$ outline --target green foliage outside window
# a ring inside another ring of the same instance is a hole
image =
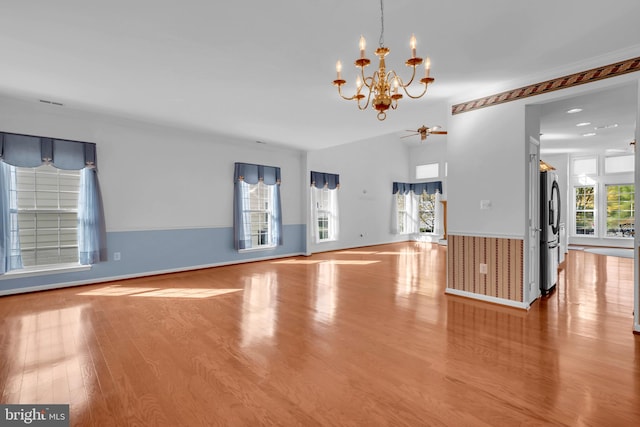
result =
[[[575,233],[579,235],[595,235],[595,187],[593,186],[575,187]]]
[[[634,226],[635,212],[634,195],[635,197],[634,185],[606,185],[607,199],[607,237],[634,237]]]

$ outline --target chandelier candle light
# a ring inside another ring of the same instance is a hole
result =
[[[414,96],[406,89],[413,83],[416,73],[416,66],[423,64],[423,59],[416,56],[416,39],[413,34],[410,40],[411,56],[404,64],[412,69],[411,79],[405,84],[394,70],[386,71],[385,57],[389,54],[390,49],[384,46],[384,19],[383,0],[380,4],[381,12],[381,32],[378,47],[374,53],[379,59],[378,69],[370,76],[365,76],[363,69],[372,62],[366,57],[366,41],[362,35],[359,42],[360,56],[353,65],[360,68],[360,73],[357,77],[356,84],[356,93],[349,97],[342,94],[342,86],[347,82],[342,77],[342,64],[338,60],[336,64],[337,78],[332,83],[338,87],[338,94],[345,100],[356,100],[359,110],[366,110],[370,104],[378,111],[377,118],[381,121],[386,119],[386,112],[389,108],[396,109],[398,105],[398,100],[404,97],[399,91],[400,87],[409,98],[416,99],[422,97],[426,92],[429,84],[433,82],[434,78],[430,77],[430,60],[428,56],[424,62],[424,77],[419,80],[424,86],[422,93]],[[366,102],[360,102],[366,98]]]

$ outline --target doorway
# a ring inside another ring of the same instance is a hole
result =
[[[627,215],[625,224],[615,222],[616,216],[620,217],[611,198],[620,185],[629,186],[634,192],[631,196],[633,210],[637,204],[638,196],[635,192],[639,185],[636,171],[640,170],[637,151],[631,143],[639,138],[636,123],[640,122],[638,109],[639,90],[637,81],[594,90],[580,95],[562,98],[549,102],[537,104],[540,108],[540,159],[556,168],[563,195],[563,212],[567,212],[561,224],[561,263],[570,248],[582,249],[594,247],[625,248],[628,252],[635,251],[634,273],[635,277],[634,328],[640,331],[638,316],[638,249],[640,240],[635,232],[637,225],[634,212]],[[611,165],[624,161],[631,161],[632,169],[614,170]],[[584,165],[590,165],[591,169],[579,170]]]

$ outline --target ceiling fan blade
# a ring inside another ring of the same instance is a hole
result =
[[[412,137],[417,135],[419,134],[410,134],[412,135],[407,135],[399,137],[402,138],[400,139],[405,138]]]
[[[446,134],[449,132],[445,131],[432,131],[429,133],[434,134]]]

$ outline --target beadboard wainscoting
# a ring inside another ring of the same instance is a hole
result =
[[[524,243],[522,239],[458,235],[448,235],[448,274],[447,293],[476,297],[481,299],[513,306],[522,306],[523,298]],[[486,265],[481,273],[481,265]]]

